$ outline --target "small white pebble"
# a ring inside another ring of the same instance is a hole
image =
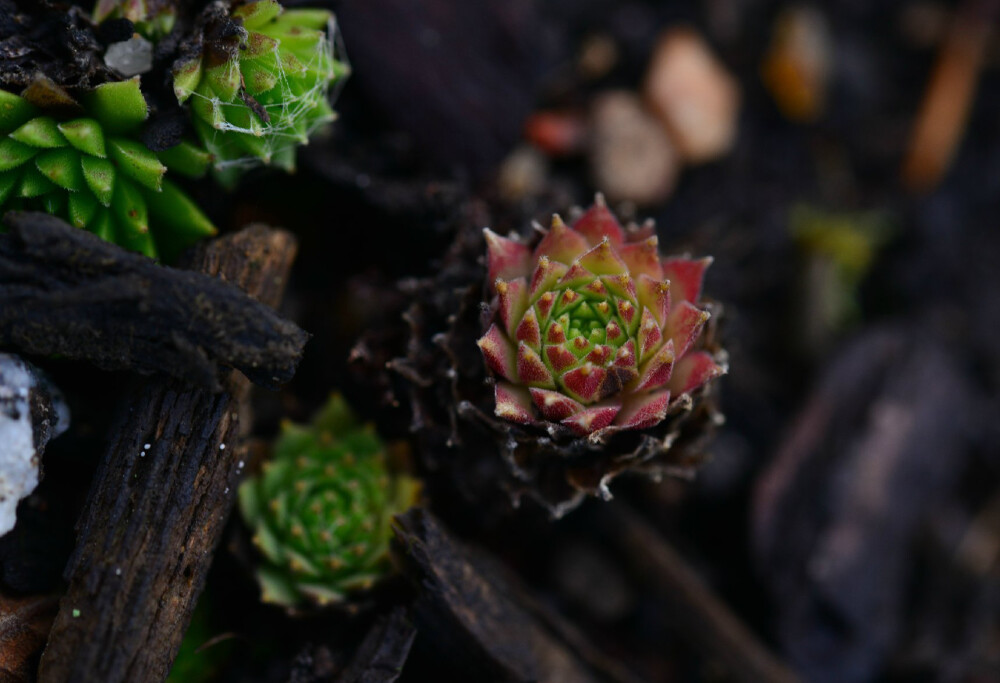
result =
[[[151,444],[149,443],[147,443],[143,445],[144,450],[148,450],[151,448]]]
[[[113,69],[128,77],[151,71],[153,59],[153,44],[141,37],[137,35],[128,40],[111,44],[105,54],[105,63]]]
[[[225,450],[225,444],[220,444],[219,449],[220,450]]]
[[[245,464],[242,460],[238,462],[238,469],[242,469],[243,468]]]
[[[116,568],[115,572],[116,576],[121,576],[122,572],[121,568]]]
[[[144,452],[146,451],[140,451],[139,455],[140,457],[144,457],[146,453]]]
[[[227,486],[224,491],[224,494],[228,494],[230,490],[229,486],[228,488]]]

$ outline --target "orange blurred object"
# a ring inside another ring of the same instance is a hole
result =
[[[587,136],[587,126],[582,116],[574,111],[537,111],[529,116],[524,125],[524,136],[530,143],[550,156],[565,156],[581,152]]]
[[[942,45],[916,120],[910,141],[908,153],[901,170],[902,183],[911,191],[926,192],[938,185],[951,163],[966,126],[978,79],[993,30],[992,22],[981,16],[983,3],[966,1],[960,8]]]
[[[817,9],[806,7],[795,7],[784,10],[776,20],[773,39],[761,67],[761,77],[782,113],[791,120],[804,122],[815,120],[820,116],[825,105],[827,86],[831,69],[831,43],[825,18]]]

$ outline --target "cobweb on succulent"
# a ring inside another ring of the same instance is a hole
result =
[[[319,79],[309,88],[296,96],[279,55],[280,45],[275,45],[271,49],[276,59],[278,83],[270,92],[254,98],[263,110],[268,113],[270,121],[265,121],[259,116],[251,117],[249,126],[240,126],[231,122],[237,112],[247,106],[243,101],[224,102],[218,96],[208,97],[196,91],[191,92],[191,98],[208,102],[209,106],[223,114],[214,129],[205,125],[206,132],[210,130],[206,146],[212,153],[224,147],[233,148],[224,137],[227,132],[251,135],[258,138],[264,148],[264,159],[278,159],[294,155],[295,148],[305,142],[302,133],[295,128],[295,122],[309,119],[306,115],[316,102],[324,99],[331,104],[338,98],[346,79],[338,77],[331,82]],[[326,32],[321,38],[313,57],[304,65],[309,71],[330,60],[342,64],[349,72],[350,66],[336,17],[331,15]],[[233,169],[244,171],[261,165],[261,158],[252,154],[228,159],[217,154],[213,165],[218,172]],[[330,122],[332,118],[314,118],[305,131],[305,137],[309,138]],[[239,71],[238,62],[230,62],[227,68]]]

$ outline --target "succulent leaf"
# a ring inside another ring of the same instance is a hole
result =
[[[25,100],[18,96],[8,92],[0,90],[0,130],[8,131],[13,130],[29,120],[35,113],[35,108]]]
[[[153,152],[140,143],[130,140],[117,138],[109,140],[109,149],[111,158],[121,172],[146,187],[155,191],[159,191],[166,168]]]
[[[187,141],[182,141],[181,143],[157,153],[160,160],[171,171],[190,178],[199,178],[205,174],[211,163],[211,155],[205,150]]]
[[[63,189],[75,192],[84,188],[84,181],[77,153],[73,150],[65,148],[61,149],[55,149],[40,153],[35,158],[36,167],[50,180]]]
[[[58,124],[58,128],[70,145],[90,156],[101,158],[106,157],[105,140],[101,125],[95,119],[78,119]]]
[[[692,353],[710,313],[698,307],[702,278],[711,259],[663,258],[658,254],[656,239],[639,230],[625,231],[600,197],[596,203],[570,226],[555,215],[549,230],[531,250],[526,244],[485,231],[489,277],[494,293],[494,322],[478,343],[487,367],[501,380],[496,384],[495,415],[517,423],[559,423],[581,436],[600,437],[620,431],[647,429],[664,420],[671,405],[724,371],[707,353]]]
[[[241,514],[253,533],[253,541],[261,556],[257,575],[264,601],[292,607],[310,603],[322,605],[343,600],[351,594],[367,588],[387,573],[390,519],[415,503],[419,487],[414,480],[390,471],[382,443],[371,429],[358,424],[342,398],[334,395],[309,426],[286,424],[274,448],[274,458],[264,465],[261,475],[246,480],[238,489]]]
[[[22,98],[0,90],[0,208],[40,208],[67,218],[71,224],[153,257],[175,254],[200,238],[214,234],[216,228],[175,185],[164,193],[166,164],[141,143],[122,132],[133,130],[146,118],[146,105],[136,80],[103,84],[84,97],[86,116],[64,120],[40,114]],[[198,154],[184,148],[185,157],[178,157],[185,172],[197,164]]]
[[[99,120],[105,131],[117,134],[126,134],[135,132],[148,116],[147,105],[140,89],[139,76],[128,80],[101,84],[85,95],[82,99],[82,104],[95,119]]]
[[[60,132],[55,121],[49,117],[35,117],[24,124],[9,134],[11,139],[34,148],[43,149],[52,149],[65,146],[67,142]]]
[[[213,31],[211,25],[205,28],[203,55],[192,59],[187,57],[175,64],[173,72],[175,94],[181,103],[189,102],[199,140],[211,155],[214,175],[221,184],[232,187],[244,171],[256,165],[275,165],[288,171],[295,169],[294,149],[334,117],[328,98],[332,85],[347,75],[348,69],[335,50],[333,14],[325,10],[284,10],[276,0],[259,0],[238,7],[227,17],[210,21],[229,21],[239,29]]]

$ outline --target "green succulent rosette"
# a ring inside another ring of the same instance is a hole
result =
[[[220,183],[231,188],[245,170],[261,164],[273,165],[289,172],[295,171],[295,148],[308,142],[310,136],[335,116],[329,101],[330,88],[348,74],[348,66],[335,55],[334,15],[327,10],[309,9],[285,10],[276,0],[261,0],[235,8],[228,17],[211,18],[205,27],[199,52],[179,59],[173,68],[174,92],[180,102],[190,104],[195,132],[204,148],[213,156],[213,172]]]
[[[83,96],[79,103],[80,116],[48,115],[20,96],[0,90],[0,209],[44,210],[112,242],[152,257],[171,256],[192,243],[217,232],[211,222],[179,188],[165,178],[167,166],[135,137],[147,114],[147,106],[139,88],[138,78],[126,81],[106,83]]]
[[[342,398],[334,395],[309,427],[286,423],[276,444],[273,459],[264,465],[262,473],[245,481],[239,488],[240,513],[253,532],[253,542],[262,556],[257,571],[263,601],[292,607],[311,603],[321,605],[342,601],[351,594],[370,587],[390,570],[388,552],[392,518],[414,504],[420,490],[417,481],[389,470],[383,445],[371,426],[360,426]]]

